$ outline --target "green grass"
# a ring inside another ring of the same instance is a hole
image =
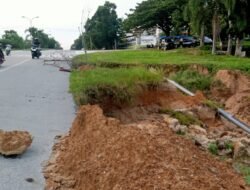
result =
[[[149,85],[153,86],[159,84],[163,79],[163,73],[157,70],[148,70],[142,67],[135,68],[112,68],[114,69],[106,68],[97,68],[92,70],[82,71],[75,71],[71,73],[70,82],[70,90],[73,94],[77,104],[98,103],[105,100],[105,98],[110,99],[119,103],[125,103],[130,101],[134,95],[138,92],[143,88],[147,88]]]
[[[214,155],[218,155],[218,147],[216,143],[210,143],[208,147],[209,152],[213,154]]]
[[[250,47],[250,40],[244,40],[242,43],[243,47],[244,46]]]
[[[211,77],[208,75],[204,75],[197,73],[199,72],[188,70],[184,70],[186,71],[180,71],[170,76],[170,78],[177,82],[178,83],[182,85],[188,89],[195,92],[196,90],[200,90],[204,91],[205,90],[209,90],[210,86],[212,82],[212,77]]]
[[[214,110],[217,110],[219,108],[223,108],[225,107],[221,104],[213,100],[211,100],[205,99],[202,103],[206,106]]]
[[[186,49],[178,49],[169,51],[149,50],[128,50],[108,52],[101,52],[90,54],[88,56],[88,63],[100,65],[105,64],[136,64],[148,65],[148,64],[152,65],[170,64],[184,65],[195,64],[201,64],[208,68],[211,71],[215,71],[219,69],[233,69],[233,70],[237,69],[246,72],[250,74],[250,58],[241,58],[232,56],[220,55],[212,55],[207,51],[203,51],[196,49],[184,48]],[[84,55],[78,55],[73,60],[73,65],[78,65],[84,62]]]
[[[201,125],[202,127],[203,123],[195,117],[189,114],[183,112],[171,110],[172,109],[163,109],[159,111],[161,112],[159,113],[166,114],[167,114],[171,116],[172,117],[177,119],[181,125],[187,125],[185,126],[194,125]]]
[[[243,175],[245,180],[248,186],[249,184],[250,186],[250,167],[248,166],[246,166],[242,164],[235,164],[234,166],[236,169],[238,171]]]

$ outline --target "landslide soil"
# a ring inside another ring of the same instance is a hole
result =
[[[87,105],[81,107],[70,131],[67,135],[59,139],[58,143],[54,146],[52,156],[44,170],[44,175],[46,179],[46,189],[51,190],[56,190],[67,189],[71,190],[124,189],[151,189],[196,190],[200,189],[209,190],[226,189],[230,190],[249,189],[245,184],[242,177],[233,170],[230,164],[219,160],[207,152],[203,151],[199,148],[189,139],[179,136],[172,132],[162,117],[158,112],[160,108],[178,110],[193,110],[201,106],[205,98],[201,92],[197,92],[194,97],[189,97],[184,95],[168,85],[164,85],[155,90],[144,91],[132,105],[121,107],[119,106],[115,107],[113,102],[107,102],[103,107],[105,115],[99,106],[95,105]],[[228,111],[237,116],[245,122],[249,122],[249,78],[238,72],[224,70],[218,72],[215,78],[222,82],[218,85],[212,87],[211,92],[212,98],[223,103]],[[220,129],[223,132],[227,127],[218,119],[208,122],[207,130],[216,130]]]
[[[243,74],[239,71],[221,70],[219,71],[218,71],[215,77],[215,80],[219,81],[219,84],[215,85],[211,88],[211,98],[212,98],[220,102],[225,105],[225,107],[226,111],[227,111],[240,119],[250,125],[250,77]]]
[[[128,124],[122,124],[120,120],[104,116],[102,109],[96,105],[87,105],[81,107],[69,133],[58,142],[54,147],[52,156],[47,166],[44,170],[44,175],[46,179],[46,189],[53,190],[59,189],[82,190],[86,190],[111,189],[115,190],[144,189],[193,190],[215,190],[224,189],[231,190],[250,189],[245,184],[242,177],[235,173],[231,166],[217,159],[213,156],[199,149],[189,140],[177,135],[170,130],[165,122],[158,117],[150,117],[143,121],[139,121]]]

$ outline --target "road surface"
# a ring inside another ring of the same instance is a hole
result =
[[[75,112],[74,105],[71,94],[68,92],[69,88],[69,73],[65,72],[60,72],[58,68],[48,65],[43,65],[43,59],[50,56],[51,54],[60,56],[61,52],[47,51],[43,52],[43,56],[39,59],[32,60],[29,51],[13,51],[0,68],[0,129],[7,130],[25,130],[30,132],[33,137],[33,142],[30,148],[22,155],[16,158],[5,158],[0,155],[0,190],[40,190],[44,189],[44,179],[42,173],[42,167],[50,155],[55,136],[66,133],[68,131],[75,116]],[[27,182],[27,178],[32,178],[34,182]],[[67,54],[74,54],[74,52],[67,51]]]

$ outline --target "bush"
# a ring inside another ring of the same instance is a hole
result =
[[[212,49],[212,45],[204,45],[204,46],[199,48],[200,50],[211,51]]]
[[[210,143],[208,149],[210,152],[211,153],[214,155],[218,155],[218,147],[216,143]]]

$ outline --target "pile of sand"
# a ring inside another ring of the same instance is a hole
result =
[[[119,120],[105,117],[99,107],[87,105],[80,108],[76,119],[68,135],[63,138],[54,147],[53,154],[44,171],[44,175],[46,179],[46,189],[53,190],[57,189],[84,190],[110,189],[117,190],[141,189],[145,190],[150,189],[164,189],[181,190],[185,189],[200,190],[212,190],[219,189],[236,190],[247,189],[242,178],[237,174],[233,170],[230,166],[220,161],[214,157],[196,147],[191,141],[175,134],[171,132],[166,123],[154,120],[131,124],[121,124]]]

